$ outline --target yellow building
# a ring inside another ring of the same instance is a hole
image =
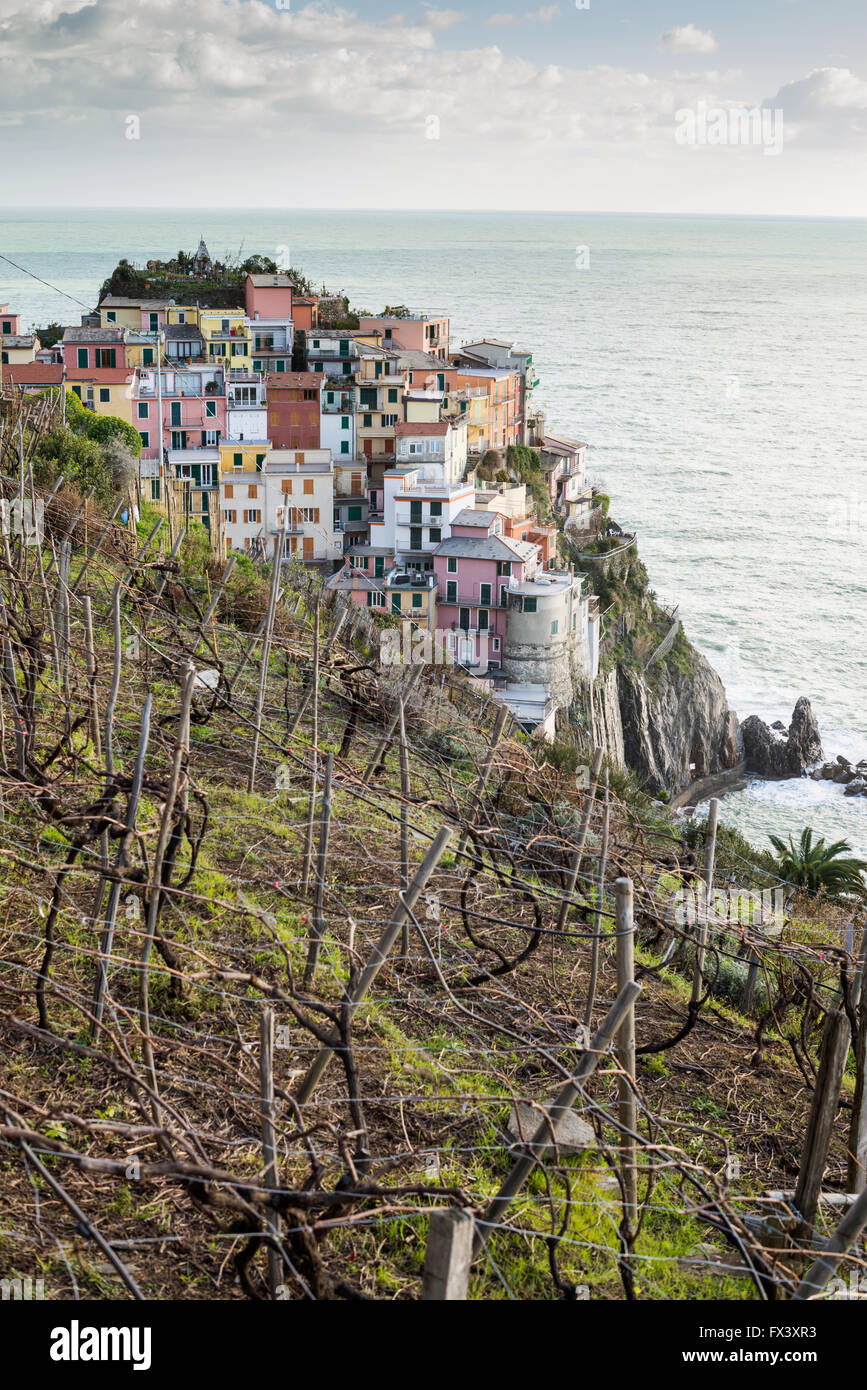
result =
[[[9,365],[21,365],[34,362],[41,345],[38,337],[32,333],[23,335],[5,335],[0,339],[2,355],[2,363]]]
[[[468,427],[468,453],[484,453],[489,447],[493,437],[491,413],[491,398],[484,387],[468,387],[449,391],[444,396],[441,409],[443,419],[466,418]]]
[[[196,312],[198,317],[197,324],[204,340],[205,356],[213,365],[222,365],[227,371],[233,369],[252,371],[252,335],[245,318],[245,311],[241,309],[224,310],[199,308]]]
[[[117,380],[105,381],[105,371],[91,381],[81,377],[77,380],[68,382],[68,389],[78,396],[85,406],[97,414],[117,417],[132,425],[134,401],[136,391],[137,375],[134,369],[127,370],[119,369],[115,373]]]
[[[139,332],[155,332],[165,320],[167,301],[144,298],[134,298],[108,295],[102,299],[99,306],[100,326],[104,328],[130,329]]]

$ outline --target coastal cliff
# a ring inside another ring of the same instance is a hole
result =
[[[737,715],[729,709],[723,683],[705,658],[689,642],[675,616],[661,607],[649,586],[647,573],[634,548],[611,556],[582,553],[574,559],[585,570],[605,616],[601,670],[592,692],[585,682],[576,692],[577,702],[593,742],[605,746],[613,763],[634,771],[651,790],[676,796],[698,780],[723,774],[741,765]],[[655,657],[661,643],[667,646],[663,656]]]

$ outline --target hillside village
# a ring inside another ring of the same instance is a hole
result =
[[[186,527],[201,525],[216,559],[239,553],[268,561],[280,543],[282,559],[309,567],[354,604],[397,617],[408,631],[428,634],[435,651],[491,690],[527,729],[553,737],[557,711],[572,703],[575,676],[592,679],[599,669],[600,607],[585,578],[564,561],[567,540],[589,540],[603,520],[587,481],[585,443],[548,430],[543,412],[531,404],[537,381],[531,353],[492,338],[455,346],[448,317],[411,312],[402,306],[352,320],[358,327],[333,327],[333,309],[296,274],[279,271],[238,275],[235,307],[203,240],[196,254],[165,264],[149,262],[136,295],[102,292],[98,306],[46,348],[7,306],[0,306],[3,384],[25,394],[66,387],[89,412],[122,420],[141,437],[135,497]]]

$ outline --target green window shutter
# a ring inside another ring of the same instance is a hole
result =
[[[233,462],[234,466],[239,468],[243,466],[243,453],[234,453],[233,458]]]
[[[179,426],[181,423],[181,406],[179,402],[172,402],[170,407],[171,415],[171,420],[170,422],[172,426]]]
[[[217,413],[217,405],[216,401],[206,401],[206,417],[216,417]]]
[[[256,466],[257,470],[261,470],[263,464],[265,459],[265,454],[256,454]]]
[[[412,606],[415,608],[421,608],[423,597],[421,593],[412,593]]]
[[[537,610],[537,599],[534,597],[527,597],[525,596],[523,600],[523,612],[528,613],[535,613]]]
[[[551,626],[551,635],[557,635],[558,631],[558,620],[553,620]]]
[[[401,614],[401,597],[400,593],[394,593],[392,596],[392,612],[396,614]]]
[[[372,608],[373,604],[373,593],[370,589],[367,592],[367,606]]]
[[[253,370],[257,372],[262,372],[262,364],[261,360],[253,360]]]
[[[204,447],[206,446],[206,431],[202,430],[201,433],[201,446]]]
[[[348,441],[341,441],[341,454],[349,455],[349,445]]]
[[[396,388],[388,388],[388,399],[389,403],[397,403],[398,399],[398,392]]]
[[[86,369],[89,364],[89,354],[87,348],[77,348],[77,365],[79,369]]]
[[[447,581],[446,590],[446,601],[449,603],[456,603],[457,599],[457,583],[454,581]]]
[[[344,431],[348,431],[350,427],[350,420],[349,416],[341,416],[341,429]]]
[[[71,389],[74,394],[81,400],[82,394],[81,387],[78,385],[73,385]]]
[[[457,559],[450,556],[447,560],[447,573],[457,573]]]
[[[442,501],[432,501],[430,505],[430,513],[431,517],[442,517]]]
[[[154,350],[146,346],[143,350],[143,366],[154,365]]]
[[[110,390],[107,388],[100,388],[99,393],[99,398],[101,403],[110,403]]]
[[[372,414],[365,414],[363,417],[363,428],[372,428]]]
[[[347,519],[350,521],[360,521],[362,518],[362,510],[361,506],[349,506],[347,514]]]

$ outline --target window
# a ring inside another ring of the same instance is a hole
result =
[[[177,315],[177,324],[186,324],[186,315],[184,311],[179,311]]]
[[[237,469],[243,468],[243,453],[234,453],[233,458],[233,467]]]
[[[345,357],[349,355],[349,340],[339,340],[339,354],[341,357]]]
[[[495,653],[500,651],[500,638],[495,635],[492,639],[492,649]]]
[[[212,343],[209,344],[209,355],[213,357],[219,356],[220,357],[225,356],[225,343],[221,342]]]
[[[413,608],[421,608],[423,603],[423,597],[421,593],[414,592],[412,595],[412,604]]]
[[[480,631],[487,631],[489,627],[489,615],[487,609],[479,609],[478,614],[478,627]]]
[[[363,414],[363,428],[372,428],[372,414]]]
[[[398,392],[396,388],[388,388],[388,403],[398,403]]]
[[[95,349],[95,364],[97,368],[116,368],[116,350],[113,348],[109,349]]]
[[[497,576],[509,577],[511,574],[511,562],[497,561]]]
[[[446,602],[453,604],[457,602],[457,585],[456,581],[447,581],[446,590]]]
[[[137,417],[140,419],[148,419],[149,415],[149,407],[147,403],[138,402]]]
[[[235,342],[231,343],[231,356],[243,356],[246,352],[246,344],[242,341],[240,342]]]
[[[170,422],[172,426],[179,426],[181,423],[181,406],[180,402],[172,402],[170,408]]]
[[[187,446],[187,438],[186,431],[172,431],[171,436],[171,449],[185,449]]]
[[[149,312],[149,328],[152,333],[157,332],[159,325],[159,316],[158,312]]]
[[[422,520],[422,502],[419,500],[412,500],[410,506],[410,519],[411,523],[420,523]]]
[[[303,481],[303,493],[306,495],[314,495],[314,480],[311,478],[305,478]]]
[[[457,573],[457,559],[453,557],[449,557],[447,560],[447,573]]]
[[[263,464],[265,459],[265,454],[256,454],[255,458],[256,468],[257,470],[261,470]]]
[[[288,495],[292,493],[292,482],[291,478],[284,478],[281,482],[281,492]]]
[[[397,423],[398,417],[396,414],[382,414],[382,426],[385,428],[392,428]]]
[[[500,604],[503,608],[507,606],[507,602],[508,588],[505,586],[501,586],[500,591]]]
[[[431,517],[442,517],[442,501],[432,501],[430,504],[430,513]]]
[[[418,551],[422,549],[422,527],[410,528],[410,550]]]
[[[113,310],[108,310],[106,313],[106,321],[112,323],[117,323],[117,313]],[[4,324],[3,332],[8,333],[10,328]]]
[[[141,431],[140,434],[141,439],[143,448],[149,448],[149,431]]]
[[[343,371],[345,375],[351,375],[352,371],[352,365],[350,361],[345,362],[343,367]]]
[[[399,615],[401,612],[401,594],[395,591],[392,595],[392,612]]]
[[[80,385],[73,385],[72,388],[73,393],[77,395],[80,401],[82,397],[82,393]]]
[[[341,429],[344,431],[348,431],[350,427],[350,420],[349,416],[341,416]]]
[[[461,608],[459,611],[459,625],[462,630],[467,631],[470,629],[470,608]]]
[[[262,361],[257,359],[253,361],[253,370],[257,372],[262,372]]]
[[[77,348],[77,365],[79,369],[87,368],[89,364],[89,356],[87,348]]]
[[[154,349],[148,347],[144,347],[142,355],[142,366],[150,366],[154,365]]]
[[[391,340],[393,336],[393,330],[390,328],[386,328],[385,331],[384,336],[386,340]]]
[[[315,371],[318,373],[322,373],[324,370],[324,366],[322,362],[315,362]]]
[[[228,523],[233,524],[237,524],[237,511],[233,509],[225,509],[223,513],[224,519]]]
[[[224,494],[227,499],[234,499],[234,484],[224,484]]]
[[[243,521],[247,524],[256,524],[261,523],[261,510],[252,509],[243,511]]]
[[[247,494],[249,499],[256,499],[258,496],[258,485],[254,484],[248,485]]]
[[[442,533],[441,528],[435,527],[431,527],[429,530],[429,539],[431,543],[439,544],[442,539]]]
[[[347,521],[362,521],[362,509],[360,505],[358,506],[350,506],[347,510]]]
[[[557,635],[558,631],[558,620],[553,620],[551,624],[551,635]]]
[[[490,583],[480,583],[480,602],[488,607],[491,603],[492,599],[492,587]]]
[[[219,445],[220,435],[219,430],[204,430],[202,433],[202,443],[204,447],[215,447]]]
[[[110,388],[99,388],[99,399],[101,403],[109,403],[111,398]]]
[[[230,333],[230,320],[227,318],[223,318],[221,321],[221,332],[226,333]]]
[[[535,613],[537,610],[537,601],[536,597],[525,597],[523,599],[522,611],[526,613]]]
[[[385,608],[385,595],[378,591],[369,590],[367,596],[367,601],[368,607]]]
[[[206,417],[216,417],[217,413],[217,401],[210,400],[206,402]]]
[[[341,443],[340,450],[341,454],[349,455],[349,441],[342,441]]]
[[[314,339],[313,344],[313,348],[315,349],[319,349],[320,345],[320,340],[316,339]]]

